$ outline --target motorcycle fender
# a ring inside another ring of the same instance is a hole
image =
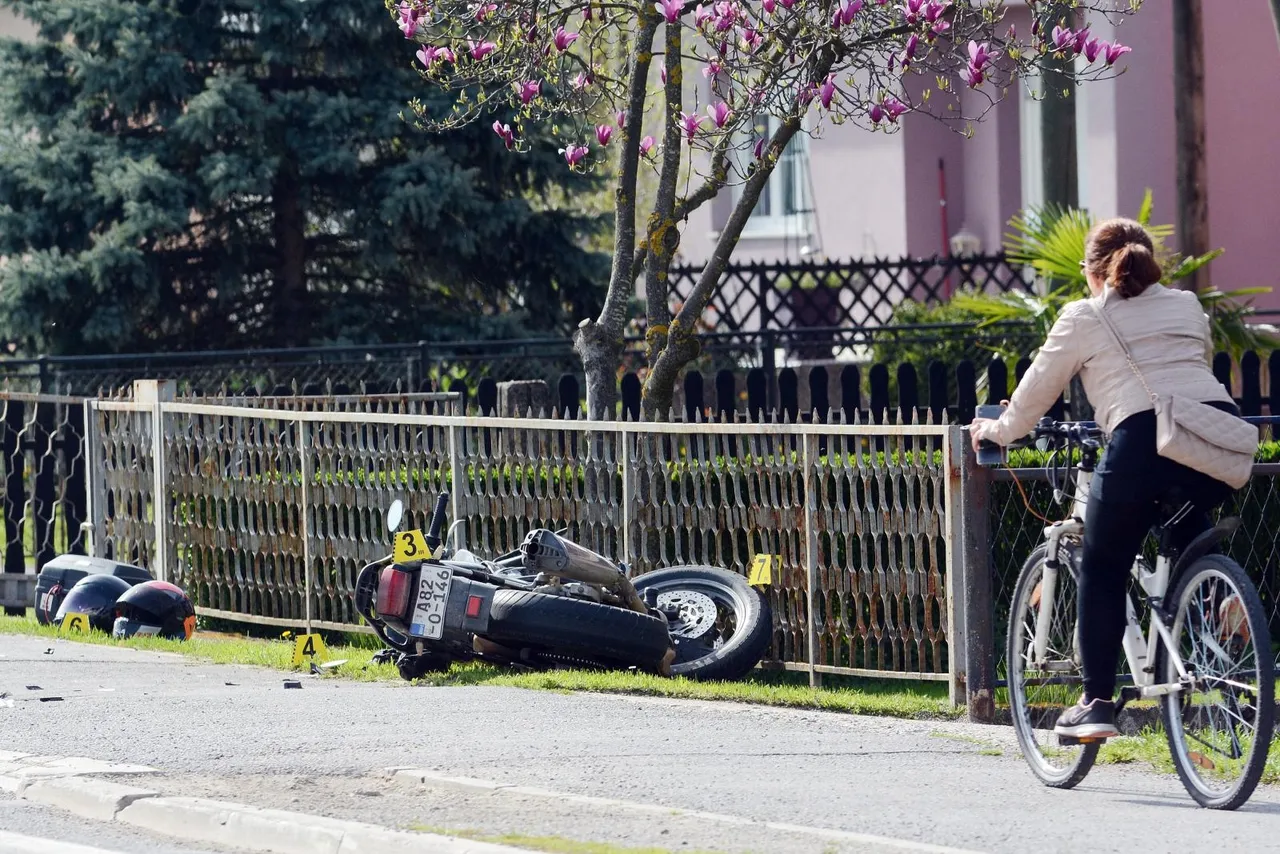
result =
[[[481,635],[488,630],[490,613],[497,586],[455,578],[455,589],[451,592],[449,610],[457,609],[457,621],[449,620],[450,624],[459,626],[465,631]]]

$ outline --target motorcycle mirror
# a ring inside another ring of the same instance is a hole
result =
[[[388,533],[393,533],[399,528],[403,519],[404,511],[404,505],[401,500],[397,499],[392,502],[387,512],[386,520]]]

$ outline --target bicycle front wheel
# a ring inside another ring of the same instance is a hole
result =
[[[1044,584],[1047,547],[1043,544],[1034,551],[1023,566],[1014,590],[1007,642],[1007,676],[1012,720],[1021,749],[1034,774],[1047,786],[1070,789],[1084,779],[1096,759],[1099,744],[1061,745],[1053,729],[1060,714],[1076,702],[1084,687],[1076,634],[1080,543],[1065,539],[1060,546],[1061,567],[1051,585]],[[1043,655],[1036,655],[1036,634],[1042,608],[1047,609],[1047,632]]]
[[[1162,698],[1162,711],[1173,762],[1186,789],[1201,806],[1216,809],[1235,809],[1247,801],[1258,783],[1266,762],[1274,725],[1274,667],[1267,619],[1255,586],[1238,564],[1223,555],[1207,555],[1196,560],[1182,573],[1166,601],[1173,616],[1172,635],[1190,681],[1190,687]],[[1157,669],[1166,683],[1178,682],[1181,674],[1162,644]]]

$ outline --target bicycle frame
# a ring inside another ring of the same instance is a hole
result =
[[[1130,572],[1145,591],[1152,606],[1147,638],[1143,637],[1133,597],[1126,596],[1127,622],[1121,643],[1138,697],[1149,698],[1175,693],[1190,688],[1192,681],[1178,652],[1170,628],[1166,625],[1158,607],[1169,587],[1172,562],[1168,555],[1159,554],[1153,571],[1147,571],[1141,556],[1136,559]],[[1054,610],[1058,573],[1064,565],[1060,559],[1062,538],[1070,536],[1083,537],[1093,471],[1082,467],[1076,473],[1071,515],[1067,519],[1052,523],[1043,530],[1048,552],[1042,576],[1032,664],[1048,670],[1055,669],[1047,659],[1046,651]],[[1180,677],[1177,682],[1157,683],[1153,655],[1157,643],[1163,643]],[[1079,629],[1077,624],[1073,645],[1073,659],[1079,659]]]

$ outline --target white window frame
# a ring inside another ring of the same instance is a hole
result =
[[[809,135],[802,129],[790,142],[761,194],[761,201],[766,203],[771,212],[767,214],[759,214],[759,204],[746,223],[742,235],[744,239],[759,238],[808,238],[812,236],[812,201],[810,197],[810,182]],[[793,183],[793,192],[798,196],[791,201],[797,210],[790,213],[774,213],[784,206],[786,172],[789,168]],[[756,137],[752,136],[751,144],[738,147],[739,157],[750,158]],[[779,121],[776,117],[768,116],[768,133],[770,137],[776,132]],[[735,206],[742,195],[742,183],[733,187],[732,197]]]

